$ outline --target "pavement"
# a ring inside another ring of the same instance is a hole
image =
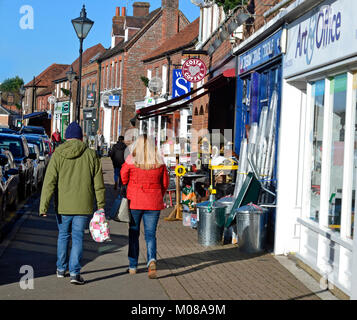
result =
[[[327,291],[321,290],[317,283],[285,256],[276,257],[268,252],[261,254],[248,254],[240,252],[236,245],[232,244],[208,247],[198,244],[197,230],[183,226],[182,221],[165,221],[164,217],[168,216],[172,208],[168,208],[162,211],[157,231],[158,279],[152,280],[147,277],[146,262],[146,250],[143,229],[141,228],[139,269],[137,275],[131,275],[126,272],[128,265],[127,255],[128,247],[128,224],[110,221],[111,242],[101,244],[93,241],[87,230],[85,235],[82,267],[82,275],[86,282],[85,286],[77,286],[70,284],[69,277],[58,279],[55,274],[56,268],[56,252],[57,230],[56,221],[52,208],[47,218],[38,217],[39,193],[25,207],[25,212],[15,225],[12,231],[0,245],[0,300],[71,300],[75,299],[86,300],[302,300],[337,299]],[[110,208],[117,194],[113,187],[113,169],[110,159],[104,157],[102,161],[106,192],[106,211]],[[33,269],[34,282],[27,280]]]

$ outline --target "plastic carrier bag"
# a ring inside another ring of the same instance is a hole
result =
[[[89,227],[90,232],[92,237],[95,242],[100,242],[98,243],[109,241],[111,241],[110,236],[110,231],[108,223],[105,217],[105,213],[104,210],[99,210],[94,213],[93,217],[90,222]]]

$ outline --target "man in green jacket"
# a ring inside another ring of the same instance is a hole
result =
[[[53,194],[55,195],[55,206],[57,222],[59,231],[57,245],[57,277],[64,278],[68,266],[70,275],[71,283],[76,284],[84,284],[84,280],[80,275],[84,231],[88,221],[88,218],[93,212],[94,195],[95,196],[99,210],[104,210],[105,202],[105,190],[103,178],[101,162],[95,151],[90,149],[82,142],[83,136],[81,127],[76,122],[72,122],[68,127],[65,134],[66,142],[58,147],[53,154],[49,163],[46,173],[42,189],[40,205],[40,216],[47,216],[50,201]],[[69,265],[67,262],[67,252],[69,240],[72,233],[72,246],[69,259]]]

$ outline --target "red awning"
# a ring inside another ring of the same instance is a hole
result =
[[[229,79],[235,77],[235,69],[228,69],[221,74],[211,79],[201,87],[193,90],[188,93],[176,98],[148,107],[137,110],[137,118],[140,120],[144,120],[156,116],[172,112],[178,109],[184,108],[189,104],[207,94],[213,91],[218,89],[226,84]],[[203,89],[207,90],[184,102],[184,103],[169,107],[166,107],[180,101]]]

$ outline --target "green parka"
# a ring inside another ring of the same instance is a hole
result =
[[[94,196],[96,197],[98,209],[105,207],[105,190],[101,163],[94,150],[89,149],[81,140],[70,140],[57,147],[50,160],[46,173],[41,194],[40,209],[40,213],[47,213],[52,195],[55,193],[55,204],[57,207],[57,213],[65,215],[88,215],[93,213]]]

